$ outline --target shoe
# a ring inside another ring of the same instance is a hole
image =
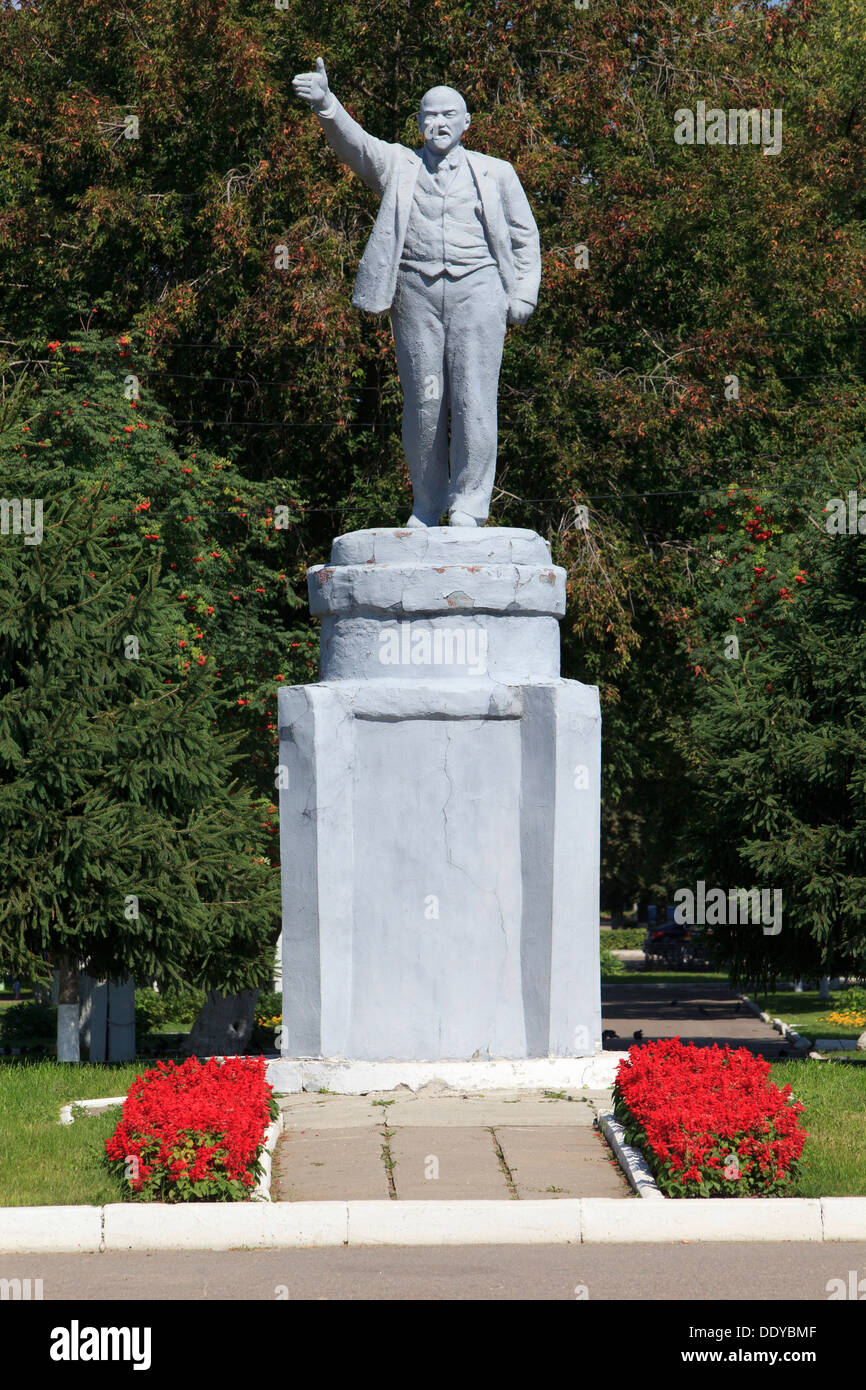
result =
[[[476,527],[478,524],[477,520],[469,514],[460,510],[452,510],[449,515],[449,525],[453,526],[468,527]]]

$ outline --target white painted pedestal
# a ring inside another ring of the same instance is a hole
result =
[[[598,941],[600,719],[597,689],[559,678],[559,621],[565,605],[565,573],[551,564],[548,544],[530,530],[442,528],[353,532],[334,541],[331,563],[308,572],[312,612],[323,616],[321,681],[279,691],[283,900],[283,1056],[268,1071],[280,1090],[319,1086],[356,1092],[440,1079],[463,1087],[609,1084],[588,1079],[601,1044]]]

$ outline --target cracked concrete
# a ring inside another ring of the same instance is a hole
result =
[[[351,1200],[487,1200],[592,1197],[628,1198],[631,1191],[594,1123],[598,1114],[609,1108],[610,1092],[569,1092],[505,1091],[489,1097],[431,1085],[414,1094],[403,1089],[359,1097],[309,1094],[279,1098],[286,1130],[275,1155],[272,1195],[276,1201]],[[386,1138],[391,1164],[390,1185],[383,1154]]]
[[[600,722],[597,690],[560,678],[558,621],[565,575],[550,564],[549,545],[531,532],[500,528],[357,532],[335,540],[330,564],[310,571],[311,604],[324,615],[321,681],[279,691],[279,720],[287,783],[280,792],[283,893],[284,1057],[420,1062],[588,1057],[601,1047],[597,936]],[[389,633],[389,662],[382,665],[380,639],[396,608],[413,615]],[[484,673],[460,667],[454,653],[485,651]],[[471,595],[472,611],[448,611],[454,591]],[[433,653],[429,664],[415,664],[416,653]]]

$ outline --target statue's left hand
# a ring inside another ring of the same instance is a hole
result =
[[[507,322],[514,325],[522,325],[526,323],[534,310],[534,305],[526,301],[518,299],[511,299],[509,303]]]

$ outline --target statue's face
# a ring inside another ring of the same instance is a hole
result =
[[[427,92],[422,99],[418,117],[418,125],[427,146],[438,155],[445,155],[459,143],[463,134],[470,124],[470,118],[463,98],[455,90],[445,87],[436,87]]]

